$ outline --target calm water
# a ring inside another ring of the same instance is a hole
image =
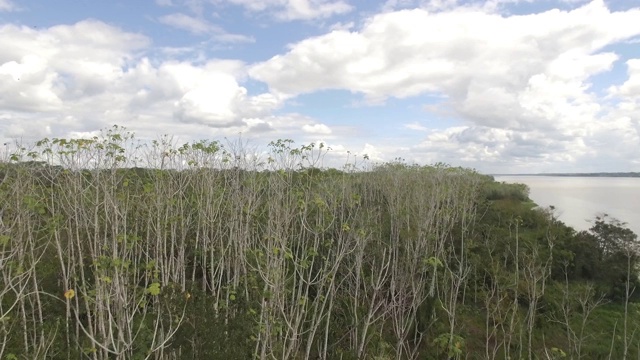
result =
[[[640,178],[592,177],[523,176],[495,176],[496,181],[512,183],[524,183],[530,187],[530,198],[539,205],[545,207],[551,205],[555,206],[560,220],[573,227],[577,230],[586,230],[591,226],[589,221],[594,219],[596,214],[605,213],[620,220],[628,223],[628,227],[640,236]]]

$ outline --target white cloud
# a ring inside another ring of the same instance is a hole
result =
[[[362,151],[363,156],[367,155],[368,159],[374,162],[382,162],[386,160],[388,160],[384,158],[384,153],[381,151],[375,146],[368,143],[366,143]]]
[[[417,131],[428,131],[429,129],[429,128],[425,126],[418,123],[419,122],[414,122],[412,123],[404,124],[404,126],[405,128]]]
[[[214,26],[205,20],[196,18],[185,14],[179,13],[176,13],[164,16],[159,18],[159,21],[164,24],[180,29],[188,31],[195,34],[204,34],[218,31],[219,29]]]
[[[318,135],[328,138],[333,138],[332,131],[327,125],[319,123],[311,117],[296,113],[290,113],[288,114],[263,116],[260,121],[261,127],[256,129],[262,132],[271,132],[278,138],[290,138],[295,137],[296,140],[303,141],[314,141]],[[247,120],[244,121],[251,125],[251,123]]]
[[[13,11],[17,9],[17,6],[10,0],[0,0],[0,12],[8,12]]]
[[[241,120],[238,113],[237,104],[241,103],[246,94],[243,88],[239,88],[234,78],[225,74],[207,74],[203,83],[199,83],[192,89],[186,92],[176,104],[175,116],[182,121],[201,123],[214,127],[226,127],[234,125],[238,125]],[[231,87],[235,91],[229,91]]]
[[[275,90],[286,93],[295,94],[333,88],[356,91],[370,97],[408,97],[430,92],[443,93],[462,100],[470,85],[498,87],[507,92],[524,89],[533,75],[558,72],[549,66],[570,54],[575,65],[582,67],[581,63],[607,60],[611,62],[612,58],[592,54],[607,45],[640,34],[640,29],[631,25],[637,21],[640,11],[635,10],[624,13],[610,13],[599,0],[589,5],[571,12],[552,11],[535,15],[506,17],[475,11],[456,11],[433,14],[419,9],[382,14],[371,18],[359,32],[336,31],[294,44],[289,52],[257,65],[250,71],[254,77],[267,83]],[[588,68],[576,75],[580,81],[592,74]]]
[[[330,26],[330,30],[350,30],[354,28],[355,27],[355,23],[352,21],[345,23],[340,22],[333,24]]]
[[[0,104],[4,109],[11,110],[44,111],[61,109],[62,105],[62,101],[58,95],[55,82],[59,78],[55,73],[46,71],[46,60],[34,55],[26,55],[17,61],[13,60],[0,65],[0,91],[3,95],[0,99]]]
[[[597,165],[605,166],[627,162],[625,167],[619,167],[628,169],[640,164],[640,127],[640,59],[631,59],[626,62],[629,77],[622,84],[609,88],[609,98],[614,103],[608,110],[606,114],[585,129],[588,135],[585,139],[586,144],[592,148],[597,150],[592,153],[589,161]]]
[[[505,172],[528,172],[556,170],[585,169],[605,165],[623,170],[640,161],[640,59],[627,60],[615,45],[638,39],[640,11],[610,12],[600,0],[571,11],[554,10],[534,15],[509,16],[484,6],[489,2],[428,2],[397,0],[393,6],[441,6],[436,12],[419,9],[386,12],[372,17],[360,25],[339,24],[329,33],[290,45],[288,52],[251,66],[241,61],[212,59],[204,47],[152,48],[150,38],[93,20],[41,29],[10,25],[0,25],[0,137],[84,136],[112,124],[123,124],[143,138],[169,132],[189,138],[236,136],[259,139],[291,138],[302,144],[322,139],[335,145],[332,158],[339,167],[349,155],[367,153],[375,162],[399,157],[422,163],[443,162]],[[391,124],[384,124],[385,134],[373,123],[330,124],[304,114],[305,97],[300,99],[299,113],[284,113],[282,103],[300,94],[338,88],[363,97],[363,104],[383,103],[390,98],[428,99],[429,106],[411,104],[411,111],[422,108],[439,115],[437,123],[414,113],[396,123],[399,133],[393,133]],[[202,16],[205,2],[232,2],[254,12],[272,15],[284,20],[323,18],[351,10],[339,1],[231,0],[192,0],[187,3],[195,12],[175,13],[159,19],[165,24],[224,42],[246,41],[245,36],[228,33]],[[625,60],[629,77],[610,87],[606,99],[592,88],[593,76],[610,71]],[[270,91],[255,92],[253,83],[251,79],[265,82]],[[159,5],[174,6],[185,1],[156,0]],[[493,1],[499,9],[507,1]],[[166,58],[194,59],[171,62]]]
[[[382,7],[382,11],[388,11],[401,9],[418,7],[432,12],[447,11],[458,8],[475,9],[490,12],[498,12],[507,9],[508,6],[523,3],[542,3],[542,0],[387,0]],[[559,3],[569,4],[573,5],[586,3],[591,0],[555,0]],[[551,2],[548,0],[544,2]]]
[[[277,19],[285,21],[302,20],[308,20],[320,18],[328,18],[335,15],[342,14],[350,12],[353,8],[347,1],[341,0],[223,0],[220,2],[226,2],[244,7],[251,12],[268,12],[273,14]]]
[[[226,127],[243,125],[242,119],[247,118],[258,117],[267,115],[278,106],[280,101],[275,97],[269,94],[263,94],[256,96],[247,96],[247,90],[239,85],[233,75],[233,64],[226,64],[222,62],[213,62],[204,67],[197,67],[186,63],[167,65],[164,70],[175,80],[179,87],[183,89],[183,94],[175,105],[174,116],[181,121],[204,124],[213,127]]]
[[[3,95],[0,99],[0,103],[4,108],[27,111],[61,110],[66,99],[84,97],[102,92],[123,74],[123,69],[132,58],[135,52],[148,44],[148,40],[140,35],[121,32],[117,29],[97,21],[83,21],[71,26],[55,26],[43,31],[11,25],[0,26],[2,52],[0,56],[0,75],[3,79],[0,89]]]
[[[610,89],[611,93],[618,95],[628,96],[636,98],[640,98],[640,59],[631,59],[626,62],[627,65],[629,78],[621,86],[615,87],[615,86]]]
[[[331,134],[331,130],[327,125],[323,124],[315,124],[311,125],[307,124],[302,127],[302,130],[306,132],[306,133],[322,135],[326,135]]]
[[[286,7],[275,15],[280,19],[289,21],[292,20],[301,20],[319,18],[327,18],[334,15],[347,13],[353,9],[347,2],[342,1],[302,0],[288,0]]]
[[[35,137],[81,133],[119,124],[141,132],[141,137],[168,131],[200,137],[218,128],[216,136],[232,135],[231,131],[243,131],[251,128],[248,119],[266,117],[282,103],[282,99],[268,93],[251,95],[237,81],[245,77],[244,62],[228,60],[210,60],[198,65],[192,63],[150,60],[144,56],[150,42],[146,37],[121,30],[94,20],[70,25],[61,25],[39,30],[11,25],[0,26],[0,47],[4,48],[0,55],[0,105],[6,112],[0,123],[0,136],[5,138],[19,136]]]
[[[254,42],[253,38],[249,36],[238,34],[233,34],[227,33],[224,29],[209,22],[202,18],[195,17],[180,13],[175,13],[163,16],[158,19],[161,23],[183,30],[190,32],[197,35],[212,35],[216,41],[226,43],[233,43]]]
[[[504,159],[535,160],[542,164],[558,161],[577,161],[588,157],[589,133],[603,129],[596,125],[614,116],[605,114],[611,111],[591,89],[591,76],[611,70],[619,56],[609,50],[603,51],[607,46],[629,40],[640,35],[640,28],[635,25],[640,20],[640,8],[612,13],[601,0],[596,0],[571,11],[552,10],[540,14],[505,16],[474,6],[456,7],[457,1],[439,1],[444,10],[435,12],[417,9],[388,12],[371,17],[358,31],[335,31],[291,45],[288,52],[253,66],[249,72],[253,78],[266,82],[272,91],[290,96],[327,89],[340,89],[362,94],[367,102],[379,103],[390,97],[405,98],[427,95],[442,97],[442,102],[429,108],[466,125],[443,130],[435,130],[422,144],[412,149],[425,161],[425,154],[449,153],[448,158],[469,161],[500,161]],[[628,96],[639,91],[640,80],[635,75],[637,63],[630,61],[630,80],[611,93]],[[633,137],[627,137],[622,143],[633,147]],[[403,126],[417,130],[421,128],[416,123]],[[480,138],[476,141],[468,137],[471,133]],[[610,132],[606,137],[613,140],[616,135]]]

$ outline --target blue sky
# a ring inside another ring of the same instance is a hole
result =
[[[341,164],[349,151],[381,162],[399,158],[422,164],[441,162],[473,168],[486,173],[640,171],[640,26],[640,6],[631,1],[577,0],[387,0],[174,0],[118,1],[76,0],[0,0],[0,135],[4,142],[33,141],[46,137],[83,137],[118,123],[145,140],[168,134],[180,141],[242,137],[259,147],[275,139],[290,138],[301,144],[324,142],[333,148],[326,164]]]

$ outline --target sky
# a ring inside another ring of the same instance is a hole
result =
[[[258,148],[278,139],[293,139],[296,145],[322,142],[332,149],[329,165],[346,157],[367,155],[371,162],[398,160],[425,165],[441,162],[495,174],[549,172],[640,171],[640,3],[632,0],[231,0],[0,0],[0,141],[34,142],[43,138],[88,137],[115,124],[134,132],[139,139],[147,140],[170,134],[177,142],[242,138]]]

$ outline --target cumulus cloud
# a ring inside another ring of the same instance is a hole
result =
[[[292,96],[328,89],[344,89],[363,96],[369,103],[381,103],[390,97],[407,98],[428,95],[442,97],[442,101],[427,108],[465,126],[436,130],[413,150],[423,155],[430,152],[431,144],[437,143],[437,149],[450,149],[450,157],[467,161],[496,161],[501,158],[546,161],[572,161],[588,155],[588,140],[582,138],[599,129],[605,112],[611,111],[590,88],[593,75],[609,71],[620,57],[606,47],[632,39],[640,34],[640,29],[635,25],[640,17],[640,8],[612,13],[601,0],[596,0],[570,11],[552,10],[536,14],[507,16],[479,7],[456,7],[457,1],[429,2],[444,8],[437,12],[417,9],[385,12],[372,17],[356,31],[338,30],[291,45],[289,51],[252,67],[249,74],[254,78],[266,82],[273,92]],[[632,61],[629,65],[631,78],[611,93],[629,96],[638,90],[634,74],[638,65]],[[624,138],[627,147],[633,144],[633,138]],[[403,125],[415,129],[415,124]]]
[[[276,97],[269,94],[263,94],[255,96],[248,96],[246,88],[239,85],[228,65],[226,69],[223,63],[213,62],[202,68],[183,63],[171,65],[167,65],[164,70],[170,74],[184,91],[180,99],[176,102],[174,116],[181,121],[199,123],[214,127],[227,127],[241,125],[243,119],[255,117],[266,116],[279,105],[280,101]]]
[[[249,132],[258,135],[263,135],[270,133],[277,138],[295,138],[296,140],[309,142],[316,140],[318,136],[329,138],[334,138],[333,132],[329,126],[318,122],[311,117],[297,113],[289,113],[278,115],[270,115],[259,118],[250,118],[243,120],[250,127]]]
[[[62,101],[55,90],[56,87],[55,82],[58,78],[56,74],[52,72],[48,72],[46,68],[46,63],[42,58],[32,55],[26,55],[17,61],[13,60],[0,65],[0,91],[3,95],[0,99],[0,106],[8,110],[44,111],[51,110],[60,109],[62,105]]]
[[[611,94],[627,96],[635,98],[640,98],[640,59],[631,59],[626,62],[627,65],[629,78],[620,86],[615,86],[610,89]]]
[[[305,143],[322,139],[333,144],[334,160],[366,152],[375,162],[399,157],[422,163],[444,162],[474,167],[480,164],[483,171],[526,172],[575,169],[585,171],[591,166],[620,171],[640,161],[640,59],[626,59],[615,45],[637,41],[640,31],[637,25],[640,9],[612,12],[599,0],[571,10],[553,10],[531,15],[510,15],[499,11],[508,1],[429,1],[397,0],[382,12],[359,23],[336,24],[331,32],[292,44],[286,52],[257,64],[208,58],[200,47],[196,61],[172,61],[167,58],[183,58],[152,47],[150,38],[94,20],[37,29],[9,24],[0,26],[0,118],[0,137],[84,136],[112,124],[123,124],[143,137],[172,132],[188,138],[235,136],[275,139],[288,137]],[[244,41],[243,35],[229,34],[203,16],[205,3],[234,3],[253,13],[270,14],[282,20],[319,19],[352,11],[347,2],[328,0],[198,0],[180,1],[156,0],[162,6],[188,5],[189,9],[159,18],[160,22],[195,34],[229,42]],[[410,119],[399,119],[394,134],[390,123],[378,132],[376,124],[352,123],[337,125],[304,114],[304,104],[290,114],[282,104],[298,95],[313,92],[321,100],[325,89],[337,89],[363,98],[347,102],[407,104],[393,98],[428,101],[428,105],[414,105]],[[604,96],[593,89],[594,76],[618,69],[618,65],[626,65],[628,77],[610,86]],[[187,46],[165,50],[194,55],[194,49]],[[252,80],[264,82],[270,90],[250,90],[263,87]],[[423,119],[416,109],[427,110]]]
[[[145,56],[150,43],[148,38],[93,20],[89,20],[70,25],[61,25],[39,30],[12,25],[0,26],[0,45],[4,49],[0,56],[0,106],[7,112],[0,123],[0,131],[4,137],[28,136],[37,137],[51,133],[64,136],[61,132],[76,134],[116,124],[127,125],[146,134],[168,131],[202,136],[202,126],[223,131],[246,130],[252,128],[246,119],[265,117],[281,105],[282,99],[268,93],[252,95],[237,80],[244,77],[244,63],[232,60],[209,60],[202,64],[170,61],[154,61]],[[49,127],[49,132],[35,131]]]
[[[385,155],[382,151],[372,144],[366,143],[363,148],[362,151],[362,156],[365,156],[370,160],[374,162],[382,162],[386,160],[384,156]]]
[[[558,73],[549,66],[567,56],[580,68],[594,61],[596,70],[608,66],[614,58],[592,54],[607,45],[639,34],[640,30],[633,26],[640,12],[636,10],[622,13],[611,13],[600,0],[589,5],[569,12],[554,10],[539,14],[507,17],[476,11],[458,10],[434,14],[420,9],[398,11],[374,16],[358,32],[338,31],[305,40],[291,46],[290,51],[255,66],[250,73],[255,77],[268,83],[275,90],[294,94],[334,88],[356,91],[371,97],[408,97],[430,92],[442,93],[462,99],[471,84],[488,84],[506,90],[524,89],[535,74]],[[592,74],[588,67],[573,75],[579,79]]]
[[[132,58],[133,53],[148,44],[148,40],[140,35],[121,32],[115,28],[97,21],[89,20],[70,26],[55,26],[43,31],[11,25],[0,26],[3,51],[0,55],[0,75],[2,79],[0,103],[4,108],[25,111],[46,111],[61,110],[65,100],[89,96],[102,92],[123,74],[123,69]]]

